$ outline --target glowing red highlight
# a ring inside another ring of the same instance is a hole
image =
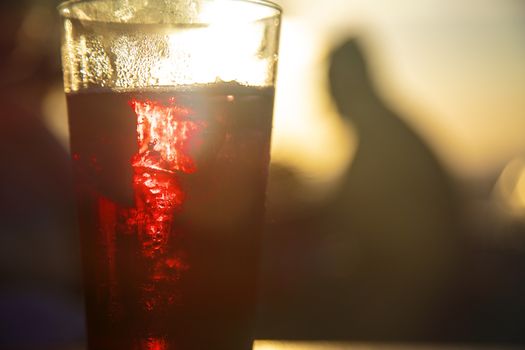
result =
[[[196,169],[195,163],[188,153],[189,151],[189,142],[192,138],[202,127],[203,123],[189,119],[192,113],[189,109],[183,108],[176,105],[173,98],[165,105],[158,101],[153,101],[149,100],[141,101],[134,99],[129,101],[137,116],[137,138],[139,150],[133,160],[133,167],[147,167],[153,169],[171,172],[176,171],[181,171],[185,173],[193,173]]]
[[[137,116],[137,135],[138,151],[133,157],[131,161],[134,172],[133,182],[135,193],[136,213],[130,223],[136,226],[142,245],[143,256],[154,257],[164,254],[170,236],[174,212],[182,207],[185,195],[177,177],[177,173],[192,173],[196,171],[196,164],[189,154],[189,146],[192,139],[204,126],[203,121],[197,121],[190,119],[192,112],[175,104],[175,99],[170,99],[166,105],[159,101],[131,99],[130,104]],[[168,267],[188,268],[184,263],[180,262]],[[176,257],[171,260],[181,261]]]
[[[167,343],[165,339],[161,338],[146,338],[148,339],[144,340],[141,348],[145,350],[166,350],[167,348]]]

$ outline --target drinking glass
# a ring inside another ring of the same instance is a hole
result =
[[[209,350],[251,350],[256,299],[258,262],[268,167],[281,10],[276,4],[259,0],[92,0],[67,2],[58,7],[63,25],[62,60],[70,130],[70,140],[82,251],[89,349]]]

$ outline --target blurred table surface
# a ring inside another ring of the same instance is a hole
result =
[[[368,343],[346,342],[322,341],[277,341],[257,340],[253,350],[514,350],[523,349],[523,346],[512,346],[502,345],[460,344],[456,345],[452,344],[416,344],[412,343],[408,344],[402,343]],[[63,346],[38,348],[42,349],[49,350],[86,350],[85,346],[81,345]],[[22,348],[25,350],[36,350],[36,348]]]
[[[476,345],[462,344],[458,345],[448,344],[413,344],[397,343],[393,344],[389,343],[366,343],[344,342],[320,341],[270,341],[260,340],[255,343],[254,350],[402,350],[490,350],[513,350],[522,349],[522,347],[497,345]]]

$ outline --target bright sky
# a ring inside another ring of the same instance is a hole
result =
[[[284,21],[276,114],[276,131],[274,141],[274,158],[292,163],[315,176],[326,177],[335,176],[345,165],[345,159],[351,158],[353,141],[348,141],[341,131],[341,127],[323,92],[325,67],[319,64],[331,45],[360,29],[369,36],[369,53],[380,89],[393,108],[418,130],[455,173],[462,176],[483,176],[499,170],[514,157],[525,155],[525,73],[525,2],[516,0],[284,0],[281,3],[288,14]],[[293,132],[286,125],[302,125]],[[305,157],[296,157],[299,151]]]

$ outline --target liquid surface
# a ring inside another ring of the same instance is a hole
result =
[[[233,84],[217,84],[190,88],[137,91],[90,91],[67,95],[70,123],[71,147],[74,167],[83,255],[89,344],[90,349],[250,349],[255,303],[257,262],[264,211],[264,198],[268,166],[274,89],[245,87]]]

